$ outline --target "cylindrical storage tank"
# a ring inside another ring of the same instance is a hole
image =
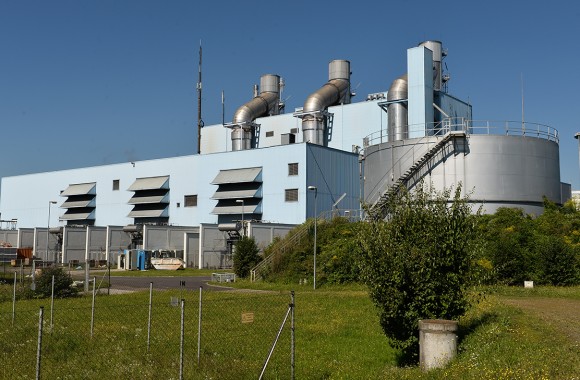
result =
[[[350,82],[350,61],[346,60],[334,60],[329,62],[329,81],[337,79],[345,80]],[[344,95],[342,101],[343,104],[350,104],[351,99],[350,86]]]
[[[390,103],[387,107],[387,118],[388,122],[387,126],[388,138],[390,142],[402,140],[408,138],[408,113],[407,102],[401,102]],[[408,92],[407,73],[393,81],[393,82],[387,94],[387,101],[393,101],[406,100],[408,97]]]
[[[426,371],[431,369],[443,367],[456,356],[457,348],[457,337],[456,333],[458,328],[458,322],[449,320],[420,320],[419,325],[420,364],[421,370]]]
[[[433,66],[434,70],[433,77],[433,85],[435,91],[440,91],[442,84],[442,45],[441,41],[425,41],[419,44],[419,46],[423,46],[427,48],[433,52]]]
[[[469,201],[475,213],[481,205],[484,213],[493,214],[501,207],[515,207],[523,209],[526,213],[538,215],[544,211],[544,196],[556,203],[561,203],[561,187],[558,143],[551,140],[529,136],[478,134],[472,133],[466,138],[458,138],[450,142],[420,169],[416,176],[440,191],[461,182],[464,194],[469,194]],[[365,149],[364,171],[365,175],[364,190],[364,201],[373,204],[384,190],[391,186],[442,138],[433,136],[371,145]],[[489,128],[500,133],[505,126],[501,123],[496,126],[490,123]]]

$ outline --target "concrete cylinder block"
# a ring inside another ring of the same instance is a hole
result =
[[[423,371],[427,371],[434,368],[439,368],[444,366],[456,356],[457,348],[457,337],[456,333],[458,328],[458,322],[449,320],[420,320],[419,326],[420,362],[420,366]]]

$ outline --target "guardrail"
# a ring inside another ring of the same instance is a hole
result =
[[[556,129],[544,124],[517,121],[474,120],[462,118],[446,118],[442,122],[408,125],[408,131],[404,139],[420,138],[426,136],[436,136],[443,135],[450,131],[464,131],[469,134],[484,135],[498,135],[521,136],[543,139],[559,143],[559,134]],[[363,147],[388,142],[388,133],[387,128],[370,134],[363,139]]]

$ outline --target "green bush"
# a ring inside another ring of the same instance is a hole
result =
[[[35,288],[33,292],[33,297],[38,298],[46,298],[51,296],[52,288],[52,279],[54,275],[54,298],[65,298],[73,296],[77,294],[77,289],[71,287],[73,281],[69,274],[66,273],[62,268],[56,267],[50,267],[42,270],[42,272],[36,279]]]
[[[261,257],[259,254],[259,249],[253,237],[243,236],[236,244],[233,259],[233,268],[235,275],[243,278],[248,277],[251,269],[261,261]]]
[[[541,269],[541,284],[546,284],[558,286],[568,286],[578,284],[579,264],[577,258],[578,255],[571,245],[566,243],[562,237],[551,235],[542,235],[538,237],[538,241],[536,245],[537,253]]]
[[[388,221],[377,221],[361,225],[359,239],[361,249],[362,276],[369,289],[371,298],[378,309],[382,329],[393,345],[402,350],[401,363],[416,362],[418,355],[418,321],[422,319],[458,319],[468,308],[467,290],[470,282],[470,271],[473,260],[471,255],[475,232],[475,221],[466,199],[461,197],[461,186],[457,188],[453,197],[448,189],[439,194],[422,186],[417,191],[410,193],[406,192],[390,201]]]

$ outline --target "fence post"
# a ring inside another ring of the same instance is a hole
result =
[[[14,278],[13,293],[13,297],[12,316],[12,326],[14,326],[15,318],[15,313],[16,295],[17,276],[17,274],[18,273],[14,272]]]
[[[202,332],[202,292],[203,288],[204,287],[200,286],[199,298],[198,319],[198,328],[197,357],[197,363],[199,366],[200,362],[201,340]]]
[[[183,359],[184,355],[183,351],[184,347],[184,310],[185,300],[181,298],[181,317],[180,328],[181,332],[180,339],[180,359],[179,380],[183,380],[183,365],[184,367]]]
[[[89,262],[87,258],[85,261],[85,282],[84,291],[87,292],[89,291]]]
[[[96,282],[96,278],[97,277],[93,278],[93,285],[92,298],[91,317],[91,322],[90,333],[91,339],[93,336],[94,328],[94,324],[95,304],[95,293],[96,295],[95,288]]]
[[[294,380],[295,378],[295,293],[292,289],[291,294],[291,379]]]
[[[147,352],[151,351],[150,350],[150,337],[151,329],[152,309],[152,296],[153,282],[150,282],[150,287],[149,302],[148,321],[147,340]]]
[[[37,347],[36,368],[36,379],[38,380],[40,379],[41,357],[42,344],[43,322],[43,317],[44,309],[41,305],[39,313],[38,335]]]
[[[52,330],[53,326],[53,317],[54,299],[54,289],[55,281],[55,277],[53,274],[52,278],[51,289],[51,303],[50,322],[50,327]]]

